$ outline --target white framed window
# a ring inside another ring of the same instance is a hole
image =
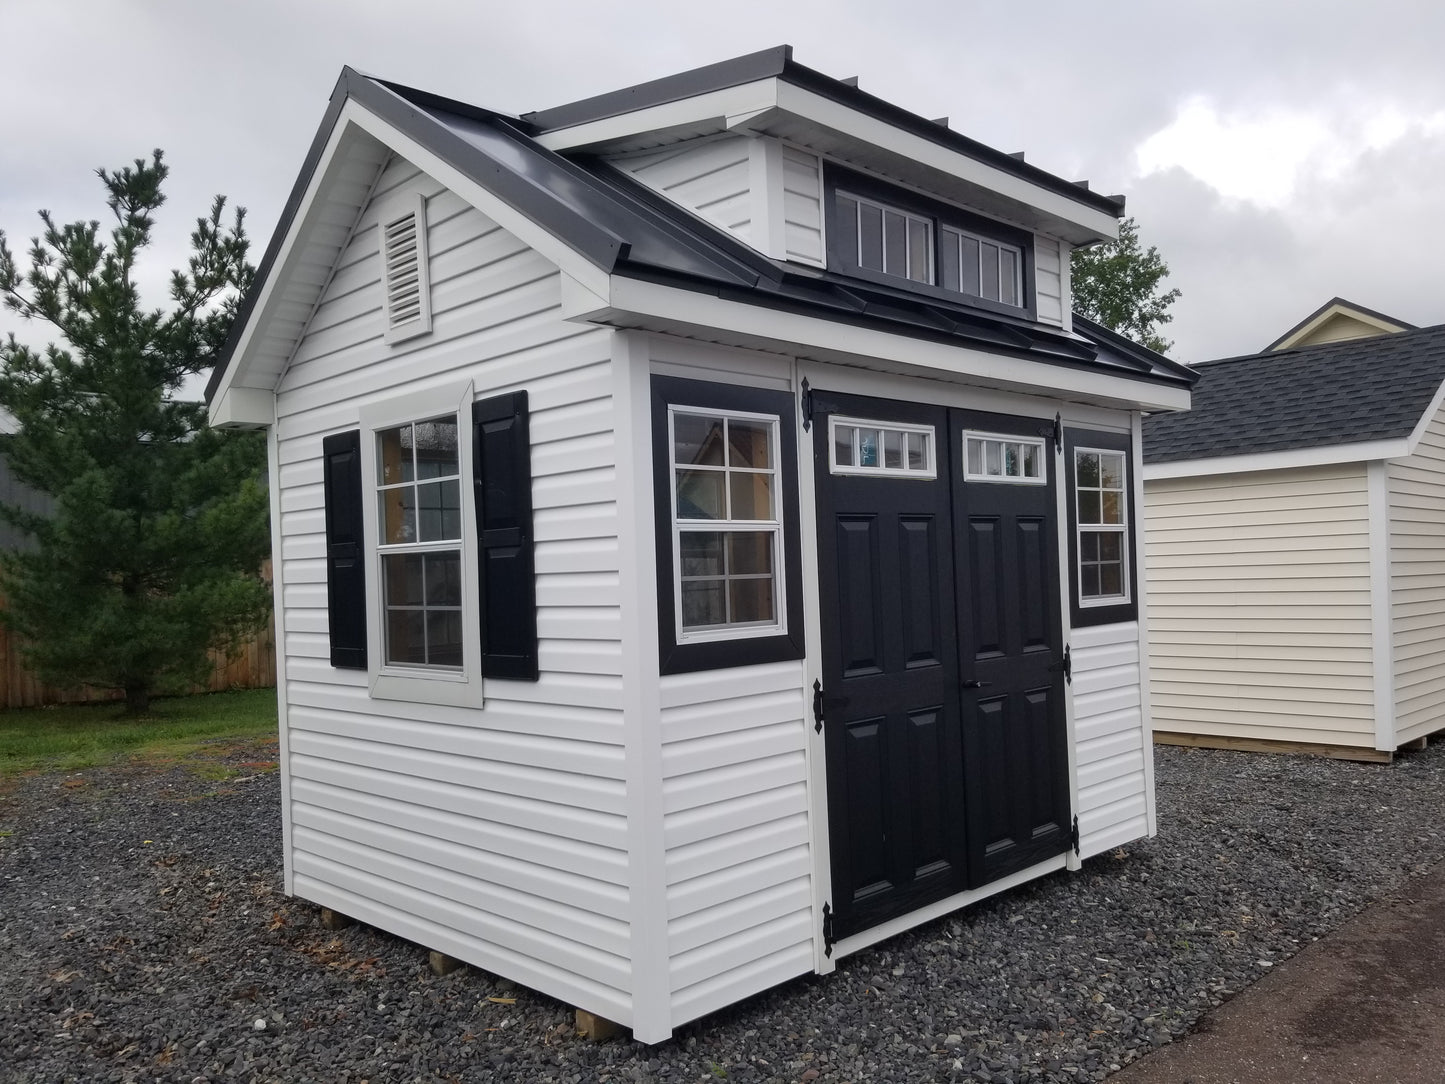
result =
[[[668,444],[670,448],[675,624],[678,643],[728,639],[770,634],[785,630],[783,569],[782,504],[778,416],[670,404],[668,411]]]
[[[940,253],[941,285],[946,289],[1011,306],[1021,305],[1023,256],[1021,248],[947,225],[940,228]]]
[[[373,696],[455,704],[480,704],[480,657],[476,538],[470,469],[472,459],[471,384],[439,391],[402,396],[362,411],[363,512],[367,562],[368,660]]]
[[[932,426],[877,421],[833,416],[830,420],[830,471],[838,475],[885,475],[926,480],[936,478],[936,435]]]
[[[855,248],[856,265],[861,268],[928,284],[934,283],[933,220],[839,189],[835,196],[838,215],[854,224],[850,232]]]
[[[1128,455],[1122,450],[1076,447],[1073,452],[1074,484],[1076,508],[1079,604],[1083,606],[1116,604],[1129,601],[1130,590],[1128,533],[1129,527],[1127,472]]]
[[[1043,485],[1047,484],[1047,470],[1044,440],[1013,435],[964,432],[965,481]]]

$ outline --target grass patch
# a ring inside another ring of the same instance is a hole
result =
[[[124,757],[141,757],[158,763],[187,761],[204,752],[211,761],[217,753],[230,754],[277,736],[276,690],[256,689],[154,700],[147,715],[125,718],[122,704],[70,705],[0,711],[0,777],[35,770],[78,770],[106,764]]]

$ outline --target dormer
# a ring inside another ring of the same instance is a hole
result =
[[[1069,328],[1067,265],[1071,248],[1116,237],[1123,198],[1103,196],[952,131],[945,120],[927,120],[858,89],[855,81],[835,79],[793,62],[790,47],[783,46],[526,116],[541,143],[554,151],[595,153],[773,260],[857,278],[1011,318]]]

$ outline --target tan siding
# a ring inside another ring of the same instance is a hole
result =
[[[668,940],[674,1021],[679,1023],[725,1006],[737,997],[811,970],[813,921],[805,751],[808,732],[804,722],[801,664],[784,663],[666,677],[662,683],[663,799],[667,879]]]
[[[412,189],[426,194],[434,332],[392,348],[383,344],[375,207],[366,210],[277,392],[279,478],[284,586],[292,849],[298,893],[624,1022],[631,1019],[618,523],[612,421],[610,332],[563,322],[557,268],[405,161],[393,160],[378,186],[377,198]],[[484,708],[435,706],[372,698],[364,672],[333,669],[328,662],[321,440],[328,433],[357,426],[361,409],[395,394],[460,383],[471,379],[478,397],[526,386],[531,402],[541,678],[537,683],[488,681]]]
[[[1078,777],[1078,809],[1081,857],[1087,858],[1148,835],[1146,758],[1153,755],[1144,738],[1144,722],[1140,687],[1138,624],[1131,623],[1079,629],[1071,634],[1074,715]]]
[[[1364,465],[1344,465],[1199,478],[1145,481],[1146,566],[1149,599],[1150,689],[1154,730],[1222,736],[1374,747],[1370,576],[1367,497]]]
[[[615,164],[649,186],[714,224],[732,233],[745,243],[750,241],[751,203],[749,138],[741,136],[684,141],[657,153],[616,159]]]
[[[1387,465],[1390,514],[1390,588],[1396,731],[1395,740],[1402,744],[1445,728],[1445,409],[1432,418],[1414,455]]]

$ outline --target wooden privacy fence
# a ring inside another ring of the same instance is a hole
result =
[[[120,699],[124,694],[118,690],[84,687],[79,689],[63,690],[43,684],[25,665],[20,651],[19,638],[9,630],[0,625],[0,707],[5,709]],[[229,658],[224,653],[214,650],[210,653],[213,668],[207,681],[193,691],[221,691],[233,688],[257,688],[275,686],[276,658],[272,621],[237,653]]]

